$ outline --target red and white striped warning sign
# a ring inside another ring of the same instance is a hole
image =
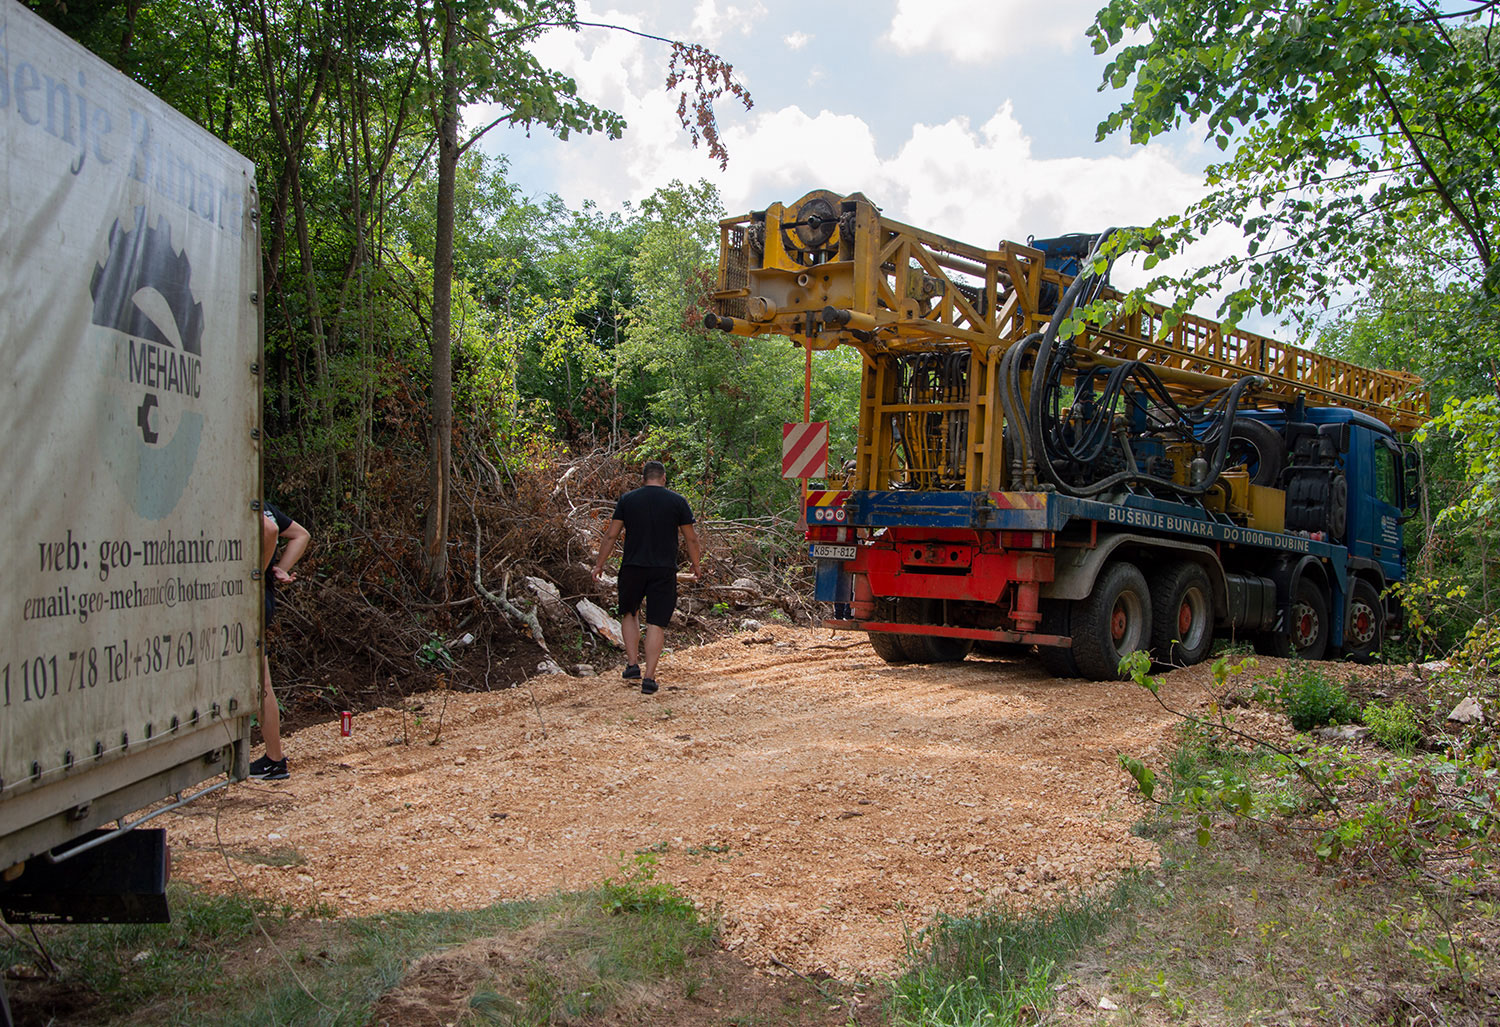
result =
[[[813,422],[809,423],[785,423],[783,429],[782,460],[782,477],[792,479],[826,477],[827,469],[829,422]]]

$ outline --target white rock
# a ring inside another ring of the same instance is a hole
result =
[[[1445,660],[1438,660],[1420,664],[1416,668],[1420,675],[1426,676],[1440,673],[1449,669],[1450,663]]]
[[[756,620],[747,618],[741,621],[739,627],[741,631],[750,632],[759,632],[762,628],[762,623]]]
[[[576,605],[578,612],[591,627],[607,640],[618,647],[623,648],[623,633],[619,621],[609,615],[606,611],[590,600],[582,599]]]
[[[746,578],[739,578],[734,581],[731,587],[735,589],[754,592],[758,590],[756,583],[752,579]]]
[[[599,575],[598,583],[607,588],[614,588],[617,584],[617,578],[605,572]],[[596,541],[596,536],[590,535],[588,536],[579,536],[579,541],[584,547],[592,549]],[[592,576],[593,564],[585,562],[580,562],[575,565],[581,568]]]
[[[537,665],[537,670],[539,674],[546,675],[561,675],[566,673],[562,667],[553,660],[549,658],[542,661]]]
[[[1112,1011],[1118,1010],[1119,1006],[1107,996],[1103,996],[1099,999],[1098,1006],[1101,1010]]]
[[[597,671],[593,665],[587,664],[578,664],[575,669],[576,676],[581,677],[591,677],[596,676]]]
[[[561,596],[559,590],[548,581],[534,576],[528,576],[524,579],[526,584],[538,598],[544,600],[549,599],[561,602]]]
[[[1484,724],[1484,713],[1476,698],[1472,696],[1468,696],[1461,701],[1448,716],[1446,720],[1466,724]]]
[[[1361,725],[1346,724],[1348,725],[1330,726],[1316,728],[1311,732],[1317,738],[1330,741],[1352,741],[1364,739],[1370,735],[1370,729]]]

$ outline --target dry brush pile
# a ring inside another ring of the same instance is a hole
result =
[[[282,591],[270,649],[279,694],[293,726],[351,710],[398,704],[408,695],[442,687],[471,692],[510,687],[549,662],[572,674],[620,662],[611,627],[598,628],[601,615],[614,612],[612,579],[595,584],[589,571],[616,497],[639,484],[639,462],[602,446],[586,445],[567,451],[552,443],[538,443],[508,454],[467,445],[455,458],[447,602],[434,602],[421,574],[425,470],[415,459],[384,464],[370,475],[362,523],[313,523],[314,546],[299,568],[300,582]],[[739,627],[745,619],[770,617],[805,623],[813,614],[811,575],[794,510],[784,516],[737,520],[698,516],[705,578],[682,586],[673,644],[690,644]]]

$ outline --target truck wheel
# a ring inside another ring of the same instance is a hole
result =
[[[901,643],[901,636],[893,633],[878,631],[872,631],[867,633],[868,640],[877,655],[888,664],[906,664],[909,660]]]
[[[1348,620],[1345,630],[1345,654],[1352,660],[1359,663],[1368,663],[1381,648],[1384,637],[1385,612],[1377,590],[1373,584],[1364,579],[1356,579],[1353,584],[1349,603]]]
[[[1109,564],[1096,581],[1090,596],[1078,602],[1072,614],[1073,626],[1074,658],[1083,676],[1093,680],[1120,680],[1119,661],[1125,654],[1150,647],[1152,637],[1150,592],[1144,577],[1136,565],[1126,562]]]
[[[973,651],[983,656],[998,658],[1015,659],[1029,656],[1032,648],[1030,644],[1022,643],[978,640],[974,642]]]
[[[1055,678],[1076,678],[1082,676],[1071,648],[1047,646],[1037,646],[1038,657],[1044,669]],[[1044,634],[1067,636],[1072,634],[1070,621],[1072,604],[1069,600],[1045,599],[1041,601],[1042,618],[1039,630]]]
[[[1039,659],[1044,669],[1054,678],[1077,678],[1083,676],[1077,665],[1071,649],[1047,646],[1039,646],[1037,651]]]
[[[1326,656],[1329,636],[1329,623],[1328,602],[1321,588],[1311,580],[1304,576],[1299,582],[1292,606],[1289,639],[1292,648],[1299,658],[1311,660],[1321,660]]]
[[[906,634],[898,637],[908,659],[918,663],[935,663],[960,662],[966,658],[973,646],[973,640],[940,636]]]
[[[1236,418],[1231,430],[1225,468],[1246,464],[1252,484],[1270,486],[1278,485],[1285,462],[1286,448],[1284,439],[1275,429],[1263,422],[1249,417]]]
[[[1295,656],[1302,659],[1321,660],[1327,653],[1329,620],[1328,603],[1322,589],[1305,575],[1298,582],[1291,607],[1290,620],[1283,633],[1266,632],[1256,636],[1254,644],[1258,653],[1281,657]]]
[[[901,634],[895,636],[908,662],[923,663],[959,662],[966,658],[973,645],[973,640],[915,634]],[[914,625],[943,624],[941,600],[905,598],[896,601],[897,621]]]
[[[1200,565],[1190,562],[1181,562],[1171,566],[1163,573],[1153,578],[1150,584],[1152,603],[1152,652],[1160,662],[1183,667],[1195,665],[1207,656],[1213,641],[1213,607],[1209,578]]]

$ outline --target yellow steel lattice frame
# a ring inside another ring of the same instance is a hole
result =
[[[861,194],[843,197],[820,190],[797,202],[722,221],[718,287],[712,297],[717,326],[742,335],[777,334],[818,351],[851,344],[864,354],[857,487],[881,488],[934,474],[926,453],[908,468],[899,455],[894,425],[911,423],[918,411],[898,400],[896,361],[905,354],[968,351],[968,397],[963,403],[926,404],[926,412],[967,417],[967,452],[947,455],[946,487],[993,489],[1003,487],[998,376],[999,355],[1048,321],[1041,311],[1044,289],[1060,296],[1072,278],[1045,267],[1043,251],[1007,240],[992,249],[974,246],[886,218]],[[1271,384],[1258,401],[1290,401],[1302,395],[1315,404],[1337,404],[1368,413],[1399,431],[1411,431],[1427,420],[1428,394],[1419,378],[1405,372],[1370,369],[1190,314],[1165,328],[1166,307],[1153,304],[1075,339],[1081,362],[1139,360],[1152,364],[1172,389],[1188,397],[1221,388],[1250,373],[1262,376]],[[804,213],[815,198],[838,219],[812,224]]]

